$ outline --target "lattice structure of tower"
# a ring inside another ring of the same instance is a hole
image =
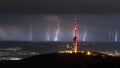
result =
[[[77,49],[78,43],[77,30],[77,26],[76,19],[76,15],[74,18],[74,35],[73,42],[74,40],[73,45],[73,50],[76,54],[78,50]]]

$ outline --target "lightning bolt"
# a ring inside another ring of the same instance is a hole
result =
[[[48,28],[46,33],[47,39],[47,41],[50,41],[49,32],[49,28]]]
[[[116,30],[115,35],[115,42],[119,41],[118,40],[118,30]]]
[[[85,25],[84,32],[84,33],[82,41],[86,41],[86,27]]]
[[[54,41],[58,41],[58,36],[60,29],[60,25],[58,21],[57,24],[57,31],[56,32]]]
[[[30,29],[29,39],[27,40],[31,41],[32,39],[32,24],[30,24],[29,31]]]

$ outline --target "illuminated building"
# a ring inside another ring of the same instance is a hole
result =
[[[73,40],[74,40],[73,46],[73,50],[76,54],[77,52],[78,41],[77,34],[77,28],[76,17],[74,17],[74,36]]]

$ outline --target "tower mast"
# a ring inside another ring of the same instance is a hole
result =
[[[76,15],[74,18],[74,36],[73,40],[74,40],[73,46],[73,50],[76,54],[77,52],[78,41],[77,34],[77,26],[76,19]]]

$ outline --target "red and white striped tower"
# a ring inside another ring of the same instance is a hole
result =
[[[77,26],[76,19],[76,15],[74,18],[74,36],[73,40],[74,40],[73,46],[73,50],[76,54],[77,52],[78,41],[77,34]]]

